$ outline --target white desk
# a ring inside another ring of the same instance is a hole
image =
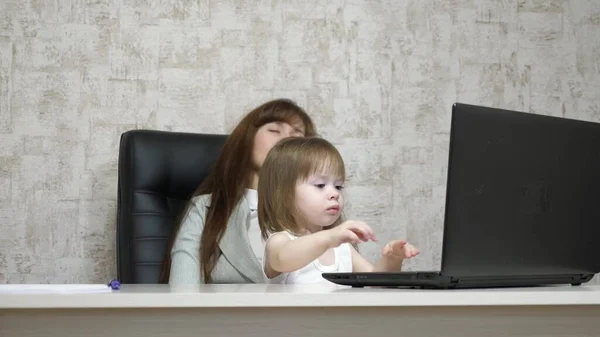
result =
[[[36,294],[0,295],[0,337],[23,336],[144,336],[196,336],[264,336],[268,337],[299,336],[335,336],[474,337],[550,337],[557,336],[600,337],[600,287],[591,285],[530,288],[471,290],[410,290],[309,286],[231,285],[191,286],[172,288],[162,285],[126,285],[119,291],[103,294]]]

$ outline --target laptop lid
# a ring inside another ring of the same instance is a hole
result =
[[[453,276],[475,276],[583,274],[600,272],[600,147],[600,124],[541,115],[457,103],[453,106],[451,128],[442,257],[442,274]]]

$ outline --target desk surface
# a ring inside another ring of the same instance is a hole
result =
[[[596,305],[600,305],[600,286],[596,285],[536,287],[532,288],[509,288],[454,290],[389,289],[363,288],[352,288],[334,285],[330,286],[245,284],[243,285],[195,285],[174,287],[166,285],[123,285],[121,290],[100,294],[0,294],[0,309],[90,308],[173,308],[282,307],[385,307],[464,306],[501,306]]]

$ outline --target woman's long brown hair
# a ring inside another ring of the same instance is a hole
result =
[[[210,202],[204,221],[204,227],[200,241],[200,255],[201,276],[206,284],[212,282],[211,274],[220,255],[218,246],[232,213],[252,179],[252,155],[255,135],[260,127],[271,122],[285,122],[292,125],[302,122],[306,136],[313,136],[317,134],[311,119],[303,109],[290,100],[286,99],[278,99],[264,103],[248,113],[239,123],[227,138],[215,163],[210,173],[197,189],[192,197],[211,193]],[[170,255],[174,242],[182,222],[185,218],[191,205],[191,200],[186,207],[181,217],[176,223],[169,245],[161,276],[161,283],[168,283],[171,262]]]

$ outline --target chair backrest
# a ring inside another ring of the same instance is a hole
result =
[[[120,142],[118,168],[117,249],[117,260],[118,278],[121,283],[159,283],[162,265],[167,253],[167,249],[174,225],[195,190],[208,174],[224,143],[226,135],[198,134],[149,130],[133,130],[122,133]]]

